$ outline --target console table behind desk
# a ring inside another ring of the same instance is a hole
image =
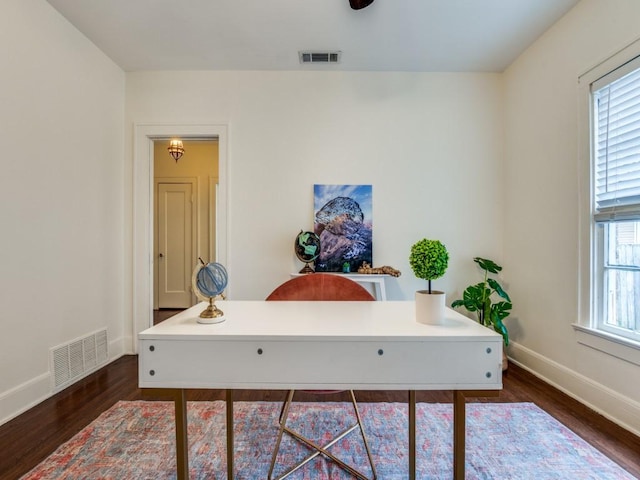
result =
[[[346,277],[360,284],[366,288],[372,287],[372,293],[377,301],[386,301],[387,299],[386,294],[385,279],[392,276],[388,274],[369,274],[351,273],[329,272],[320,272],[323,273],[338,275]],[[291,277],[296,277],[309,274],[293,273],[292,272]]]
[[[465,396],[497,395],[502,387],[501,366],[502,336],[449,309],[443,326],[429,326],[416,323],[414,302],[302,302],[228,301],[217,303],[226,315],[226,322],[210,325],[197,324],[197,317],[207,304],[199,304],[139,334],[139,387],[144,388],[171,390],[175,396],[178,479],[188,479],[188,449],[185,389],[227,389],[227,452],[228,480],[233,479],[233,389],[300,389],[409,390],[409,479],[415,479],[415,390],[454,390],[454,479],[464,480],[465,418]]]

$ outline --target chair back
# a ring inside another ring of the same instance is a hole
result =
[[[350,279],[339,275],[319,273],[310,273],[291,279],[277,287],[265,300],[273,300],[323,301],[375,301],[374,297],[361,285]]]

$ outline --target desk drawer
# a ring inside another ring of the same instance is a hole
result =
[[[397,341],[268,341],[256,342],[252,341],[142,340],[140,344],[140,387],[190,388],[317,388],[398,389],[452,389],[501,388],[501,342],[491,340],[473,341]]]

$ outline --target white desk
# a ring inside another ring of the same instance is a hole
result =
[[[386,301],[385,279],[392,276],[388,274],[369,274],[351,273],[329,272],[318,272],[321,273],[339,275],[350,279],[360,284],[366,288],[370,285],[373,287],[374,298],[378,301]],[[290,277],[297,277],[299,276],[306,275],[308,274],[294,273]]]
[[[179,480],[188,478],[185,388],[227,389],[227,452],[228,478],[233,479],[233,389],[312,389],[409,390],[409,470],[411,479],[415,479],[415,390],[454,390],[454,478],[464,479],[464,395],[496,394],[502,388],[501,367],[502,336],[447,308],[444,326],[430,326],[416,323],[414,302],[357,302],[229,301],[217,303],[226,315],[226,322],[210,325],[197,324],[196,317],[207,305],[199,304],[139,334],[139,387],[171,389],[176,393],[176,425]]]

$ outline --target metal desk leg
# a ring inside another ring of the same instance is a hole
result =
[[[185,391],[184,389],[177,389],[173,391],[174,395],[175,407],[176,447],[177,473],[178,480],[188,480],[189,476],[188,445],[187,422],[187,405]]]
[[[465,476],[465,469],[466,415],[466,403],[464,391],[454,391],[453,420],[453,460],[454,480],[464,480]]]
[[[410,389],[409,394],[408,410],[409,430],[409,480],[416,480],[416,392]]]
[[[227,447],[227,476],[228,480],[233,480],[234,464],[234,430],[233,407],[233,389],[226,389],[226,413]]]
[[[454,480],[464,480],[465,476],[465,465],[466,459],[465,455],[466,439],[466,398],[471,397],[499,397],[500,390],[471,390],[457,391],[454,391],[454,407],[453,417],[454,429],[453,436],[454,448],[453,452],[454,472]]]

